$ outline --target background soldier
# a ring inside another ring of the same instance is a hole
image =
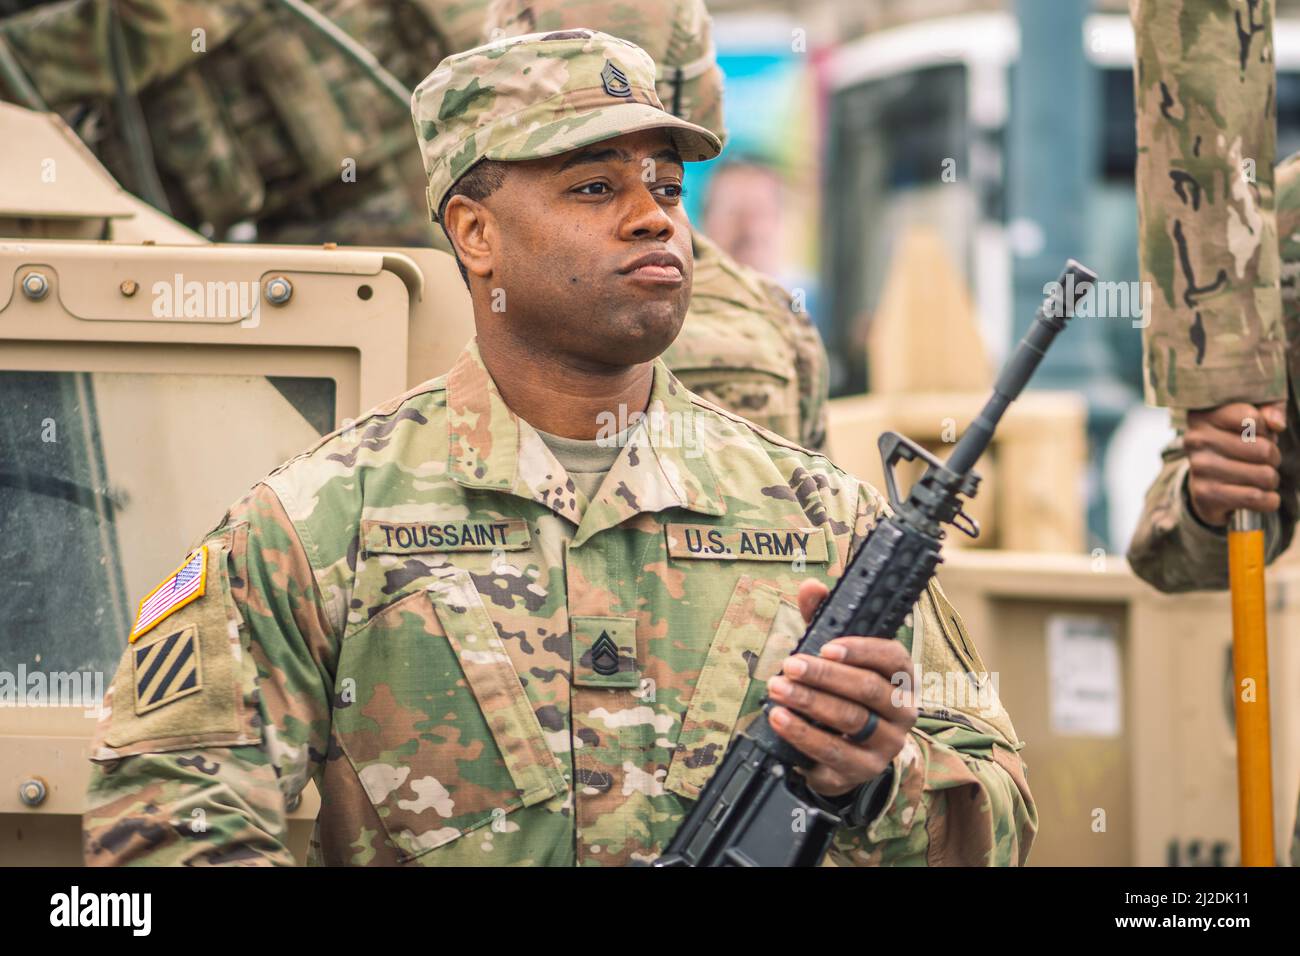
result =
[[[1147,400],[1178,409],[1179,434],[1163,453],[1163,468],[1149,492],[1127,556],[1136,574],[1166,593],[1229,587],[1228,519],[1235,509],[1262,513],[1266,559],[1271,561],[1291,543],[1297,516],[1297,418],[1294,394],[1300,364],[1300,306],[1295,291],[1300,265],[1300,154],[1272,168],[1271,158],[1276,132],[1270,3],[1193,0],[1165,4],[1131,0],[1139,51],[1136,62],[1139,149],[1156,160],[1138,164],[1139,238],[1144,280],[1153,288],[1153,313],[1146,337]],[[1300,866],[1300,819],[1290,856]],[[1281,298],[1276,295],[1280,258]]]
[[[1291,545],[1300,513],[1300,418],[1294,393],[1300,378],[1300,299],[1297,295],[1297,278],[1300,274],[1300,153],[1281,161],[1276,170],[1277,219],[1281,251],[1282,301],[1286,329],[1289,393],[1287,401],[1261,404],[1238,402],[1187,412],[1187,425],[1162,453],[1162,469],[1148,493],[1127,557],[1136,574],[1161,591],[1223,590],[1228,587],[1227,516],[1238,507],[1263,512],[1267,559],[1270,563]],[[1300,811],[1289,852],[1292,866],[1300,866]],[[1261,422],[1253,442],[1242,442],[1242,421]],[[1290,786],[1293,781],[1280,781],[1278,786]]]
[[[90,863],[286,863],[284,806],[313,778],[323,794],[311,858],[320,863],[617,864],[656,856],[711,773],[735,727],[755,713],[769,677],[779,731],[814,760],[809,783],[847,817],[832,853],[842,863],[1021,863],[1037,825],[1010,721],[1001,706],[895,706],[890,675],[963,671],[961,622],[934,583],[899,641],[848,637],[819,659],[786,657],[808,618],[884,506],[877,492],[813,455],[691,395],[657,359],[679,330],[689,303],[692,261],[687,218],[680,204],[682,163],[717,155],[715,136],[662,111],[648,55],[616,37],[577,30],[513,40],[448,59],[419,86],[412,105],[429,177],[428,196],[469,275],[478,335],[449,374],[400,396],[271,473],[141,607],[95,743],[85,846]],[[597,440],[599,422],[622,407],[650,415],[612,440]],[[883,722],[862,744],[845,738],[865,726],[870,708]],[[801,714],[841,732],[815,730]]]
[[[1147,495],[1144,510],[1130,548],[1129,561],[1138,575],[1157,588],[1168,593],[1227,588],[1226,523],[1229,512],[1242,507],[1263,512],[1269,562],[1285,551],[1292,542],[1300,507],[1297,477],[1300,473],[1300,438],[1295,393],[1300,374],[1300,299],[1297,295],[1297,278],[1300,274],[1300,152],[1282,161],[1275,170],[1276,204],[1281,261],[1283,315],[1286,332],[1289,400],[1259,404],[1240,402],[1187,411],[1186,425],[1164,451],[1162,469]],[[1243,421],[1259,422],[1253,442],[1242,441]]]

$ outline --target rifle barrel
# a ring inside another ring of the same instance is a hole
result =
[[[1066,264],[1055,286],[1037,311],[1034,320],[1012,355],[1004,365],[994,386],[994,393],[955,446],[947,464],[949,471],[962,474],[970,470],[989,444],[997,425],[1008,407],[1019,395],[1035,371],[1055,337],[1065,326],[1082,297],[1093,288],[1097,275],[1071,258]]]

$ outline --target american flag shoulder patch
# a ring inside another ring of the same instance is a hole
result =
[[[142,715],[173,701],[201,690],[200,648],[197,625],[190,625],[179,630],[131,649],[135,692],[135,714]]]
[[[187,558],[183,564],[144,598],[140,603],[136,619],[129,637],[129,643],[133,643],[172,613],[203,595],[205,591],[207,562],[207,546],[201,546]]]

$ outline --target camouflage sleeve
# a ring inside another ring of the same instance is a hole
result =
[[[825,348],[814,324],[805,314],[795,329],[796,359],[799,381],[801,434],[800,443],[811,450],[827,454],[829,368]]]
[[[127,647],[108,694],[92,748],[92,770],[84,823],[85,861],[91,865],[293,865],[287,843],[286,807],[319,772],[327,751],[335,638],[341,627],[321,595],[303,544],[274,491],[259,484],[202,543],[207,556],[200,596],[165,615]]]
[[[1037,813],[1019,754],[1021,744],[997,693],[996,675],[988,672],[962,620],[934,580],[914,610],[911,624],[898,636],[910,642],[916,675],[915,693],[920,717],[893,763],[891,789],[880,811],[865,827],[840,827],[830,854],[838,865],[943,865],[974,866],[1023,865],[1037,830]],[[874,513],[860,511],[858,540],[874,520]]]
[[[808,312],[799,305],[792,294],[774,281],[762,275],[764,287],[773,307],[788,328],[794,351],[795,370],[798,382],[799,410],[799,428],[798,443],[808,449],[825,455],[830,453],[827,446],[828,415],[829,364],[825,348],[819,333]]]
[[[1228,587],[1227,531],[1204,524],[1195,514],[1188,499],[1189,464],[1180,434],[1162,452],[1162,470],[1148,491],[1128,552],[1128,561],[1137,576],[1162,592],[1177,593],[1198,590],[1222,590]],[[1292,425],[1280,440],[1283,457],[1280,489],[1281,511],[1263,514],[1267,561],[1271,562],[1289,547],[1300,510],[1296,477],[1298,465],[1296,426]],[[1287,416],[1294,416],[1296,405],[1292,402]]]
[[[1144,307],[1144,384],[1147,403],[1184,409],[1209,408],[1230,400],[1272,401],[1286,396],[1286,345],[1278,283],[1280,266],[1274,186],[1277,123],[1275,102],[1276,70],[1273,54],[1274,0],[1129,0],[1135,38],[1134,78],[1137,149],[1135,176],[1141,281],[1151,293]]]
[[[132,93],[193,63],[195,57],[220,45],[250,15],[247,0],[222,0],[218,2],[159,0],[67,0],[38,8],[0,20],[0,42],[5,42],[30,81],[50,106],[61,107],[86,99],[110,96],[117,90],[109,49],[110,11],[117,10],[126,49],[125,75]]]

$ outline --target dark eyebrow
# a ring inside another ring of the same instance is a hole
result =
[[[556,173],[562,173],[578,165],[604,162],[619,159],[630,162],[631,157],[625,151],[612,148],[601,150],[584,149],[567,159],[558,169]]]
[[[557,175],[579,165],[605,162],[615,160],[626,162],[633,162],[633,157],[624,150],[613,148],[598,150],[588,148],[580,151],[566,160],[556,171]],[[672,163],[680,166],[684,166],[679,153],[674,148],[664,148],[650,157],[653,161]]]
[[[666,148],[652,155],[651,159],[657,161],[675,164],[684,168],[684,164],[679,153],[673,148]]]

